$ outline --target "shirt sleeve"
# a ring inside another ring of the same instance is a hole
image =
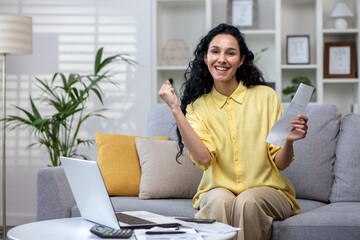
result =
[[[186,119],[205,145],[209,152],[211,156],[211,160],[210,163],[206,164],[199,164],[194,158],[189,151],[188,155],[196,165],[200,168],[204,170],[206,170],[213,162],[216,158],[216,149],[215,144],[213,138],[209,132],[207,127],[205,123],[200,118],[193,108],[193,107],[190,103],[187,107],[186,114]]]

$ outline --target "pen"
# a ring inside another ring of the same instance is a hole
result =
[[[187,232],[184,231],[180,231],[176,230],[172,231],[150,231],[152,230],[144,232],[149,235],[164,234],[182,234]]]

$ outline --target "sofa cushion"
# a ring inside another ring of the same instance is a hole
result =
[[[193,208],[192,203],[192,199],[157,199],[141,200],[137,197],[128,197],[122,196],[120,197],[111,197],[111,200],[114,207],[115,211],[139,211],[139,210],[152,212],[158,214],[167,216],[186,217],[192,217],[196,214],[197,210]],[[79,217],[80,215],[78,207],[74,206],[71,213],[71,217]]]
[[[184,153],[178,160],[180,164],[176,162],[176,155],[178,151],[177,146],[177,142],[171,141],[164,141],[136,138],[136,146],[139,158],[141,169],[141,175],[139,195],[139,199],[162,198],[191,198],[195,195],[202,176],[202,170],[195,165],[188,156],[186,148]]]
[[[350,239],[359,239],[360,233],[360,217],[359,219],[360,206],[360,202],[348,202],[346,203],[332,203],[325,206],[314,209],[314,210],[292,216],[283,221],[274,221],[272,228],[272,240],[286,240],[290,239],[294,240],[313,239],[325,239],[329,240]]]
[[[335,152],[340,125],[341,118],[341,114],[334,105],[324,104],[319,105],[312,105],[307,107],[304,114],[309,117],[308,124],[308,132],[306,138],[295,142],[294,147],[295,159],[292,163],[283,173],[291,182],[294,186],[296,191],[296,197],[299,198],[309,199],[328,202],[330,195],[333,182],[333,166],[335,159]]]
[[[306,212],[311,211],[319,207],[321,207],[327,205],[327,203],[322,202],[318,201],[303,199],[296,199],[298,202],[300,206],[300,211],[296,214],[301,214]]]
[[[150,112],[149,110],[146,129],[146,133],[145,137],[152,138],[160,136],[169,136],[170,141],[177,141],[178,139],[176,132],[177,127],[176,122],[170,109],[167,105],[159,105],[151,107]]]
[[[360,201],[360,115],[356,114],[347,114],[344,118],[341,124],[341,128],[340,133],[338,138],[338,142],[336,150],[336,159],[334,167],[334,172],[335,178],[330,199],[331,202],[352,201]]]
[[[59,167],[52,167],[42,168],[38,170],[37,177],[37,187],[36,191],[37,195],[36,200],[37,200],[36,213],[37,221],[41,221],[46,220],[60,218],[66,218],[71,217],[71,209],[76,203],[68,181],[63,166]]]
[[[96,132],[95,135],[98,156],[97,161],[109,195],[137,196],[139,192],[139,188],[141,173],[139,161],[136,150],[135,139],[138,136],[132,136],[117,134],[111,134]],[[159,137],[158,139],[168,140],[168,137]]]

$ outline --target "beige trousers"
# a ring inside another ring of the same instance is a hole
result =
[[[266,240],[270,239],[273,220],[281,220],[285,219],[291,215],[292,209],[290,204],[283,195],[273,188],[267,187],[258,187],[249,189],[236,196],[230,191],[224,188],[215,188],[206,193],[200,202],[200,211],[194,216],[198,218],[212,218],[235,227],[239,227],[243,230],[238,231],[237,240]]]

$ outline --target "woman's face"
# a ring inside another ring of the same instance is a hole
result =
[[[219,82],[223,82],[236,81],[235,75],[236,71],[242,64],[246,56],[241,56],[240,50],[238,42],[232,35],[226,34],[220,34],[215,36],[211,42],[210,42],[208,50],[204,57],[205,63],[208,67],[209,71],[214,79],[214,83]]]

